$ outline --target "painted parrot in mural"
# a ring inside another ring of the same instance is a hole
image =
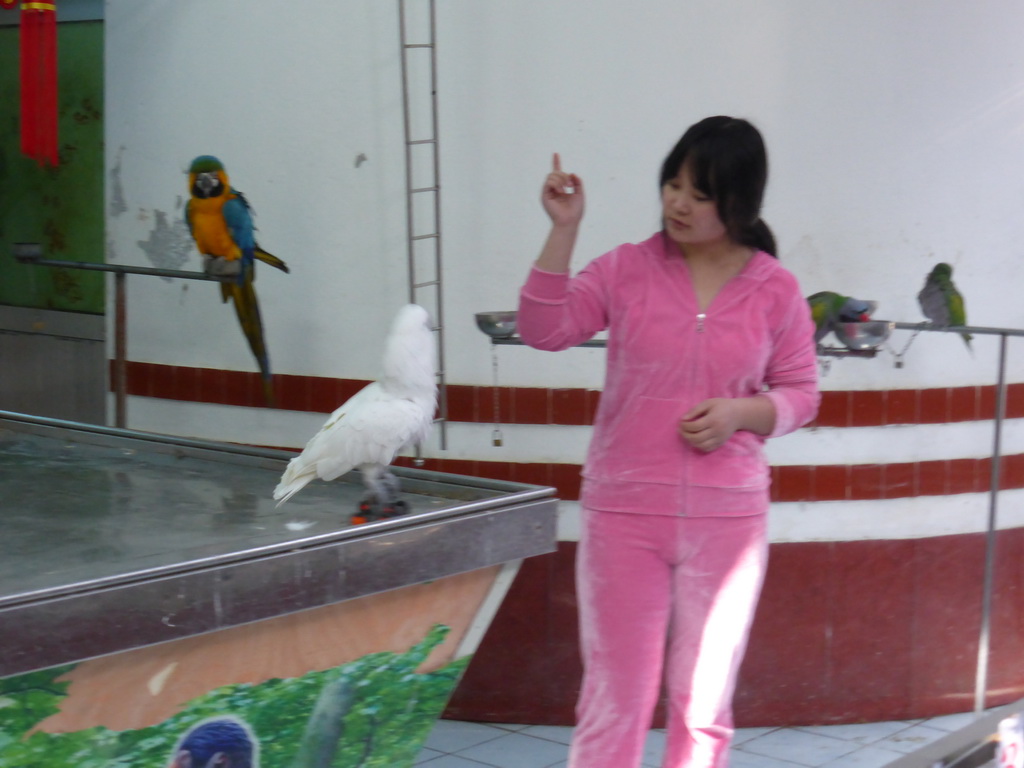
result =
[[[864,322],[870,319],[871,314],[876,307],[876,303],[845,296],[831,291],[822,291],[809,296],[807,300],[811,308],[812,316],[815,326],[815,341],[820,342],[833,328],[836,323],[843,322]]]
[[[399,498],[399,481],[387,468],[402,448],[423,441],[431,431],[437,400],[435,342],[427,311],[415,304],[408,304],[397,313],[385,344],[381,377],[363,388],[332,413],[323,426],[309,441],[300,455],[290,461],[272,495],[281,505],[315,478],[332,481],[355,468],[360,470],[366,491],[352,520],[357,523],[394,516],[406,510],[407,504]]]
[[[220,718],[202,723],[188,731],[176,749],[170,763],[170,768],[257,768],[257,761],[253,740],[248,730],[238,721],[232,718]]]
[[[918,295],[918,300],[923,313],[937,327],[966,326],[966,312],[963,298],[952,281],[952,267],[946,263],[938,263],[927,276],[924,286]],[[972,337],[967,331],[960,334],[970,350]]]
[[[271,376],[258,303],[253,283],[255,278],[254,260],[260,260],[287,273],[289,269],[282,260],[259,247],[255,240],[253,222],[250,207],[245,197],[231,186],[223,163],[214,156],[204,155],[193,159],[188,172],[190,198],[185,207],[185,218],[198,249],[204,259],[204,272],[224,279],[221,283],[222,301],[231,299],[244,334],[260,368],[267,403],[273,403]]]

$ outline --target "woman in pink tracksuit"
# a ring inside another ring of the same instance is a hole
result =
[[[664,229],[642,243],[621,245],[570,277],[569,263],[584,209],[584,188],[578,176],[561,171],[558,154],[543,187],[542,204],[553,222],[550,235],[521,292],[517,323],[523,342],[540,349],[562,351],[608,328],[606,380],[584,469],[581,498],[582,532],[577,559],[577,588],[584,673],[569,768],[636,768],[663,680],[669,693],[664,768],[720,768],[726,765],[733,728],[730,702],[766,566],[769,471],[762,450],[764,439],[793,431],[814,417],[819,400],[813,324],[796,280],[774,257],[774,240],[759,214],[768,169],[762,136],[748,121],[716,116],[692,125],[665,160],[660,177]]]

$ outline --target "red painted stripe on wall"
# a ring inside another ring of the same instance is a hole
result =
[[[994,418],[997,389],[993,386],[871,391],[824,391],[815,427],[853,427],[964,422]],[[590,425],[593,420],[601,393],[597,389],[500,387],[448,384],[448,418],[454,422],[491,423],[495,418],[494,397],[498,397],[498,421],[503,424],[558,425]],[[127,362],[127,387],[129,395],[238,406],[265,407],[258,373],[135,362]],[[278,409],[329,413],[366,384],[364,380],[278,374],[273,377]],[[1006,417],[1024,418],[1024,383],[1008,384]]]
[[[808,502],[858,500],[878,500],[924,496],[938,496],[987,492],[990,488],[992,463],[990,458],[940,460],[887,464],[796,466],[772,466],[771,499],[775,502]],[[579,465],[564,464],[495,462],[472,460],[427,458],[422,467],[429,470],[555,487],[561,500],[578,500],[581,482]],[[1024,488],[1024,453],[1002,456],[1000,490]],[[403,458],[396,459],[396,464],[411,466],[411,459]]]
[[[961,458],[903,463],[848,465],[784,466],[772,467],[772,500],[779,502],[873,500],[989,491],[992,466],[990,459]],[[816,426],[875,426],[901,424],[960,422],[990,418],[995,406],[995,387],[971,387],[871,392],[825,392]],[[578,389],[502,388],[448,385],[450,422],[489,423],[494,419],[493,396],[498,391],[500,424],[587,425],[592,422],[600,392]],[[259,376],[255,373],[129,362],[127,366],[127,386],[129,395],[238,406],[265,407]],[[579,464],[521,463],[427,458],[425,467],[432,470],[555,487],[561,499],[576,500],[580,494]],[[306,376],[274,375],[278,409],[328,413],[365,385],[367,381]],[[1024,488],[1024,453],[1002,457],[1000,490]],[[1024,417],[1024,384],[1009,385],[1007,417]]]

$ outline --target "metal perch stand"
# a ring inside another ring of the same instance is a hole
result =
[[[864,325],[887,326],[888,330],[908,330],[914,332],[907,344],[899,353],[893,353],[897,360],[896,367],[902,367],[902,357],[919,332],[966,333],[977,335],[994,335],[999,337],[999,348],[993,440],[982,596],[982,614],[979,636],[975,692],[975,713],[981,713],[985,708],[989,655],[996,538],[998,517],[998,497],[1001,473],[1001,442],[1007,395],[1006,371],[1007,341],[1009,337],[1024,337],[1024,329],[969,326],[939,327],[927,322],[917,323],[877,320],[861,324],[855,323],[845,324],[851,326]],[[524,345],[514,331],[514,313],[481,313],[478,317],[478,325],[490,338],[492,345]],[[874,357],[889,335],[886,331],[873,346],[855,349],[818,345],[818,355],[828,357]],[[593,339],[578,346],[585,347],[606,347],[607,341],[600,339]]]
[[[998,513],[998,495],[1001,476],[1001,448],[1002,428],[1005,417],[1007,393],[1006,373],[1007,341],[1010,336],[1024,337],[1024,329],[1015,329],[971,326],[936,327],[929,323],[919,323],[891,322],[892,328],[915,331],[912,342],[918,332],[969,333],[975,335],[995,335],[999,337],[999,344],[992,458],[991,465],[988,518],[986,534],[985,558],[982,595],[982,615],[979,636],[975,692],[975,714],[981,714],[985,708],[991,632],[992,595],[994,585],[995,553]],[[909,341],[907,347],[897,355],[898,365],[902,364],[899,359],[909,346]]]
[[[126,278],[127,274],[217,282],[231,282],[233,277],[210,276],[205,273],[144,267],[43,259],[41,246],[37,243],[14,243],[13,255],[19,262],[40,266],[112,273],[115,279],[114,344],[114,359],[112,385],[115,397],[115,427],[125,428],[127,420],[126,409],[127,388],[126,377],[127,334],[126,327]]]

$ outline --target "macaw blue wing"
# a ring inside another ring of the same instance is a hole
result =
[[[254,227],[249,205],[243,195],[232,189],[233,197],[229,198],[223,205],[222,212],[225,222],[235,243],[242,252],[242,275],[251,275],[251,269],[254,257],[255,242]]]
[[[236,244],[242,250],[255,248],[254,229],[253,221],[250,210],[250,206],[244,196],[232,188],[232,196],[224,204],[222,210],[225,221]]]

